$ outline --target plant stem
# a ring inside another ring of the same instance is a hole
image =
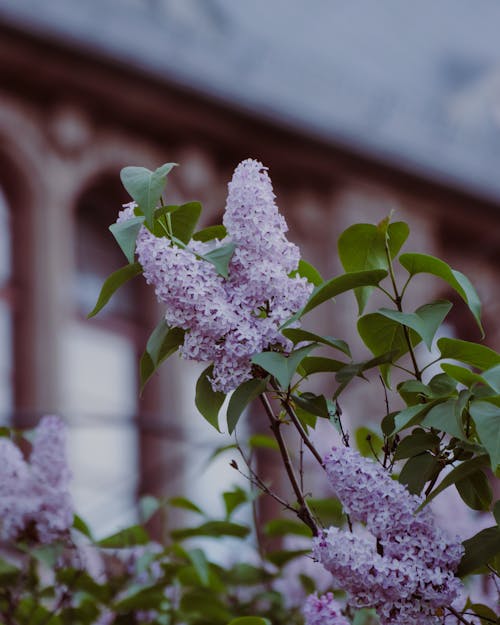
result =
[[[283,407],[287,413],[298,432],[301,438],[321,467],[323,467],[323,461],[319,453],[309,438],[295,412],[288,400],[289,399],[280,398],[281,403]]]
[[[394,301],[399,312],[403,312],[402,303],[402,294],[400,295],[397,287],[392,261],[387,243],[386,241],[385,247],[386,255],[388,263],[389,273],[394,293]],[[402,325],[405,338],[414,369],[415,376],[418,381],[421,381],[422,377],[420,372],[411,341],[408,326]]]
[[[284,440],[280,429],[281,421],[275,416],[271,406],[267,397],[263,393],[260,398],[270,422],[271,429],[276,439],[289,480],[300,507],[296,512],[297,516],[310,528],[314,536],[319,535],[319,530],[301,490]]]
[[[264,493],[268,495],[272,498],[284,508],[296,513],[296,509],[292,507],[289,503],[280,497],[269,488],[259,477],[252,468],[249,460],[245,455],[241,447],[238,444],[238,450],[250,474],[249,476],[242,472],[235,462],[229,465],[236,470],[246,479],[248,479],[251,485],[259,489]]]
[[[449,611],[462,623],[465,625],[472,625],[470,622],[463,618],[461,614],[455,610],[452,606],[446,606]]]

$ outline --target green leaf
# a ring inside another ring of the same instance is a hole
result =
[[[140,373],[141,391],[160,365],[169,357],[183,344],[185,336],[185,331],[180,328],[170,328],[163,318],[153,331],[148,340],[146,349],[141,358],[140,365]]]
[[[398,322],[388,318],[376,311],[376,313],[371,313],[360,318],[357,325],[359,334],[365,344],[376,357],[387,352],[394,352],[394,363],[410,350],[408,344],[403,326]],[[387,385],[390,386],[389,371],[390,373],[390,364],[385,364],[380,367],[382,375]],[[421,339],[414,330],[408,329],[409,339],[412,346],[417,345]]]
[[[391,363],[396,354],[394,351],[389,351],[369,360],[356,363],[354,362],[347,364],[337,371],[335,378],[337,382],[339,382],[343,389],[354,377],[358,376],[367,379],[363,376],[363,372],[375,367],[389,363]],[[335,393],[335,398],[340,393],[338,388]]]
[[[406,428],[420,423],[420,421],[433,404],[419,404],[411,406],[397,413],[394,417],[394,429],[389,435],[391,436]]]
[[[490,387],[494,389],[496,393],[500,393],[500,365],[497,365],[485,371],[484,372],[482,377]]]
[[[278,444],[274,438],[270,436],[263,434],[256,434],[249,437],[248,444],[252,449],[259,448],[279,450]]]
[[[205,254],[199,255],[200,257],[214,266],[218,274],[227,279],[228,277],[228,272],[229,264],[236,247],[236,243],[230,243],[223,246],[216,248]]]
[[[295,535],[311,537],[311,529],[303,523],[289,519],[274,519],[265,524],[264,530],[265,534],[271,537],[276,537],[288,535]]]
[[[306,392],[299,395],[292,395],[293,402],[304,410],[314,415],[324,418],[329,419],[330,415],[326,399],[323,395],[316,395],[310,392]]]
[[[298,550],[279,550],[271,552],[266,554],[266,559],[273,563],[276,566],[281,567],[296,558],[299,557],[310,554],[310,549],[302,549]]]
[[[395,222],[390,224],[389,224],[387,233],[388,235],[388,243],[391,260],[396,257],[409,236],[410,230],[408,224],[404,222]]]
[[[490,457],[492,470],[495,472],[500,463],[500,407],[494,405],[485,401],[472,401],[470,405],[470,413],[475,423],[477,432],[482,443],[486,449]]]
[[[240,487],[236,487],[234,490],[225,492],[224,491],[223,496],[226,512],[226,516],[228,521],[234,510],[248,501],[248,497],[246,492]]]
[[[318,417],[303,409],[295,403],[294,407],[296,416],[306,432],[308,432],[309,428],[314,429],[316,425]]]
[[[471,538],[463,542],[465,552],[459,565],[457,572],[458,576],[463,577],[473,572],[491,562],[500,552],[500,529],[497,525],[483,530]]]
[[[414,313],[404,313],[396,310],[381,308],[377,312],[389,318],[414,330],[423,340],[430,351],[434,337],[438,329],[452,307],[451,303],[445,300],[437,300],[439,301],[419,307]]]
[[[379,622],[378,618],[374,609],[362,608],[364,609],[357,610],[353,620],[352,625],[375,625]]]
[[[460,479],[455,485],[463,501],[472,509],[481,511],[485,511],[489,510],[492,500],[492,491],[488,479],[483,471],[479,470],[461,481]]]
[[[433,397],[440,398],[446,398],[452,395],[456,394],[456,381],[449,376],[445,373],[441,373],[434,376],[430,381],[428,385],[431,390]]]
[[[175,529],[170,533],[175,540],[182,540],[194,537],[212,537],[216,538],[228,536],[244,538],[250,533],[250,529],[246,526],[226,521],[208,521],[197,527]]]
[[[195,504],[190,500],[184,497],[173,497],[168,500],[168,504],[174,507],[183,509],[191,511],[204,516],[204,512]]]
[[[338,245],[339,256],[345,272],[355,272],[376,269],[388,269],[388,262],[386,252],[386,239],[391,259],[396,256],[409,234],[409,228],[403,221],[390,224],[385,220],[377,226],[370,224],[355,224],[343,232],[339,238]],[[367,300],[372,289],[368,286],[364,288],[356,288],[356,294],[360,315],[363,311]]]
[[[264,582],[268,582],[274,577],[271,573],[263,568],[240,562],[225,571],[225,575],[229,586],[243,586],[259,584]]]
[[[299,260],[297,271],[291,272],[290,277],[294,277],[297,275],[305,278],[311,283],[316,286],[320,286],[324,281],[321,275],[317,269],[313,265],[302,259]]]
[[[428,452],[424,452],[409,459],[404,466],[399,476],[399,481],[407,486],[408,490],[413,494],[420,494],[426,484],[435,474],[439,466],[437,458]]]
[[[337,499],[333,498],[309,498],[308,503],[311,510],[319,520],[323,526],[329,526],[333,525],[339,527],[345,524],[346,518],[341,502]]]
[[[188,620],[192,624],[215,625],[224,625],[231,617],[230,613],[215,594],[212,588],[193,588],[184,592],[180,601],[180,609],[182,614],[196,615],[197,618],[182,619],[185,623]]]
[[[358,287],[367,286],[375,286],[388,275],[386,270],[371,270],[369,271],[358,271],[344,274],[331,279],[315,289],[303,309],[297,315],[301,317],[315,308],[324,302],[335,297],[340,294]]]
[[[324,357],[310,357],[308,356],[301,361],[299,372],[305,376],[320,372],[336,372],[345,367],[348,363]]]
[[[136,525],[124,529],[112,535],[97,542],[97,545],[103,548],[117,549],[139,545],[144,545],[148,543],[150,539],[146,531],[140,526]]]
[[[145,217],[148,225],[151,226],[154,211],[159,201],[166,183],[166,178],[168,174],[177,163],[166,163],[153,172],[143,167],[128,166],[122,169],[120,175],[123,186],[138,205]]]
[[[492,625],[498,624],[497,615],[492,609],[485,605],[478,603],[470,605],[470,610],[474,612],[478,616],[479,616],[481,621],[481,625]]]
[[[90,318],[96,315],[108,302],[116,291],[127,282],[136,276],[142,273],[143,269],[140,263],[133,263],[121,268],[110,275],[105,281],[101,289],[98,299],[94,308],[86,317]]]
[[[257,617],[253,616],[246,616],[244,617],[239,617],[230,621],[229,625],[271,625],[271,621],[266,618]]]
[[[190,202],[182,205],[172,212],[170,218],[172,229],[172,233],[177,239],[181,240],[184,244],[188,244],[191,239],[203,208],[199,202]]]
[[[155,497],[150,495],[146,495],[141,497],[138,503],[139,514],[140,522],[143,524],[148,522],[152,517],[161,507],[161,502]]]
[[[322,336],[309,331],[298,328],[294,328],[292,329],[286,329],[282,331],[282,334],[296,344],[303,341],[309,341],[327,345],[341,351],[350,357],[351,355],[348,344],[343,340],[328,336]]]
[[[426,427],[432,427],[453,436],[462,439],[466,438],[462,426],[462,416],[457,409],[457,402],[454,398],[437,404],[430,408],[420,425]]]
[[[451,472],[447,474],[437,487],[430,493],[420,508],[424,507],[440,493],[453,484],[468,477],[473,474],[479,469],[488,464],[488,455],[481,455],[464,462],[455,467]]]
[[[455,380],[467,387],[471,387],[476,384],[480,383],[485,384],[486,380],[480,375],[475,373],[464,367],[448,363],[441,364],[441,369],[447,374]]]
[[[377,455],[382,451],[383,445],[383,441],[374,431],[369,428],[363,426],[356,429],[355,434],[356,445],[362,456],[373,458],[374,456],[374,451]]]
[[[195,240],[205,242],[216,239],[221,240],[227,236],[227,232],[226,228],[222,225],[214,225],[203,229],[197,232],[192,235],[192,239]]]
[[[494,505],[493,512],[495,519],[496,520],[498,525],[500,526],[500,500],[497,500]]]
[[[442,358],[450,358],[467,364],[482,370],[489,369],[500,364],[500,354],[485,346],[472,342],[456,339],[442,338],[438,340],[437,345],[441,353]]]
[[[412,380],[410,379],[398,384],[397,389],[403,399],[408,406],[414,405],[422,402],[422,400],[431,396],[432,392],[428,386],[417,380]]]
[[[188,552],[189,557],[194,567],[202,585],[203,586],[209,586],[209,569],[207,560],[203,551],[198,548],[196,548],[189,551]]]
[[[434,450],[439,447],[440,439],[436,434],[428,432],[419,428],[413,431],[412,434],[401,440],[398,444],[394,458],[394,460],[399,460],[415,456],[425,451]]]
[[[13,582],[21,573],[21,569],[17,567],[13,564],[2,558],[0,558],[0,583],[5,584],[9,584]]]
[[[110,225],[109,229],[125,255],[129,263],[134,263],[136,243],[137,236],[144,222],[144,217],[136,217],[128,220]]]
[[[275,377],[278,382],[283,389],[288,388],[295,373],[297,368],[301,362],[317,345],[311,344],[294,351],[287,357],[280,353],[276,352],[263,352],[252,357],[252,363],[257,365]]]
[[[216,430],[220,431],[218,421],[218,416],[221,408],[226,396],[224,393],[213,390],[211,383],[209,379],[212,375],[213,369],[213,364],[206,369],[202,373],[198,379],[196,386],[195,404],[201,414]]]
[[[453,269],[443,261],[435,257],[429,255],[412,253],[413,254],[404,254],[400,256],[399,260],[402,265],[409,272],[411,276],[421,273],[427,273],[439,277],[445,281],[456,291],[469,307],[484,337],[484,332],[481,323],[481,304],[476,291],[468,279],[461,273]]]
[[[252,379],[245,382],[238,386],[231,396],[228,406],[227,413],[228,434],[232,434],[242,413],[251,402],[265,391],[267,384],[267,378],[265,379]]]
[[[79,515],[75,514],[74,517],[73,524],[73,528],[92,540],[92,534],[90,529],[88,526]]]
[[[43,545],[34,548],[24,547],[21,548],[38,561],[42,563],[45,567],[54,569],[58,560],[61,558],[64,548],[62,543],[55,543],[51,544]]]
[[[115,604],[114,608],[118,614],[122,613],[129,614],[136,610],[146,610],[154,608],[161,604],[164,599],[164,592],[162,589],[155,587],[139,587],[139,588],[132,586],[128,591],[127,595],[122,598]]]

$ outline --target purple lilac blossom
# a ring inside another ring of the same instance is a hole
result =
[[[303,608],[303,615],[305,619],[305,625],[349,625],[348,621],[340,612],[340,608],[332,593],[328,593],[318,597],[316,594],[311,594],[307,599]]]
[[[454,574],[464,550],[458,538],[452,539],[436,526],[429,508],[416,512],[423,499],[411,494],[404,486],[393,480],[382,467],[349,448],[332,449],[323,461],[330,481],[351,520],[366,524],[366,535],[355,534],[334,528],[327,529],[314,542],[313,554],[333,576],[334,582],[347,591],[355,607],[372,607],[376,609],[383,625],[430,625],[440,621],[436,615],[441,608],[452,603],[460,593],[462,586],[460,581]]]
[[[165,319],[168,325],[186,330],[185,339],[180,351],[184,358],[213,364],[212,387],[218,391],[229,392],[251,377],[251,357],[275,345],[289,351],[293,344],[279,332],[280,326],[305,304],[314,286],[304,278],[288,276],[298,267],[299,249],[286,239],[287,225],[277,208],[271,182],[266,169],[257,161],[248,158],[237,167],[231,180],[223,221],[227,231],[226,239],[204,242],[190,240],[187,249],[182,249],[165,237],[158,238],[143,226],[137,238],[136,249],[147,283],[154,285],[157,299],[166,306]],[[219,275],[212,264],[199,256],[231,242],[237,246],[230,262],[228,280]],[[118,222],[133,218],[135,205],[131,202],[119,215]]]
[[[73,519],[72,501],[69,492],[69,482],[70,476],[65,453],[65,431],[63,422],[55,416],[46,416],[41,421],[35,432],[35,437],[30,462],[26,461],[19,450],[12,441],[5,439],[0,440],[0,455],[2,459],[0,471],[0,540],[9,541],[19,539],[26,531],[32,539],[32,532],[36,529],[36,539],[42,543],[49,543],[63,536],[70,529]]]

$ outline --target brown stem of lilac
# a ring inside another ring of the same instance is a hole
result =
[[[297,515],[311,530],[314,536],[319,535],[319,530],[301,490],[284,440],[280,430],[281,422],[275,415],[267,397],[263,393],[260,398],[270,422],[270,426],[273,433],[278,444],[280,453],[291,485],[300,507],[295,511]]]
[[[463,618],[461,614],[456,611],[452,606],[446,606],[446,607],[459,621],[465,625],[472,625],[471,622],[470,622]]]
[[[314,446],[310,440],[295,412],[289,403],[286,399],[280,398],[281,405],[282,405],[299,434],[304,443],[318,462],[323,469],[324,467],[323,461],[319,453]],[[280,390],[274,382],[273,386],[276,391],[280,392]]]
[[[394,293],[394,301],[399,312],[403,312],[402,303],[402,296],[399,294],[396,282],[390,252],[386,242],[385,249],[389,269],[389,273]],[[405,338],[414,369],[415,376],[418,381],[421,381],[422,377],[421,372],[420,372],[411,341],[408,326],[402,325]]]
[[[429,495],[437,481],[438,478],[441,472],[441,469],[432,479],[427,487],[425,491],[425,495],[426,497]]]

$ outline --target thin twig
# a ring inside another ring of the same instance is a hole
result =
[[[266,395],[262,394],[260,398],[270,422],[271,429],[277,441],[284,465],[286,471],[291,485],[297,499],[299,505],[299,509],[295,511],[296,515],[307,525],[309,526],[314,536],[318,535],[319,531],[317,524],[314,519],[300,487],[284,440],[280,429],[281,421],[276,418]]]
[[[343,443],[345,447],[349,447],[349,433],[344,430],[342,421],[341,417],[342,415],[342,411],[338,402],[337,400],[336,405],[336,414],[340,430]]]
[[[486,617],[482,615],[482,616],[479,617],[481,621],[486,621],[492,623],[496,625],[498,622],[498,620],[494,620],[488,617]],[[463,614],[465,614],[477,617],[478,615],[472,612],[463,612]]]
[[[285,398],[279,386],[273,380],[272,385],[273,387],[279,395],[281,405],[282,405],[304,443],[308,448],[322,468],[323,466],[323,461],[319,453],[309,438],[293,408],[290,404],[288,394]]]
[[[500,573],[493,568],[490,564],[486,564],[486,567],[490,570],[493,575],[499,578],[500,578]],[[496,579],[495,582],[496,584]]]
[[[458,612],[450,605],[451,606],[446,606],[449,611],[461,622],[465,625],[472,625],[472,623],[471,623],[462,617],[462,615]]]
[[[263,492],[271,497],[280,504],[284,508],[296,513],[296,509],[291,506],[288,502],[283,499],[268,487],[258,476],[248,464],[246,464],[251,476],[245,474],[244,472],[240,470],[236,462],[234,460],[229,464],[233,468],[253,485],[260,489]]]
[[[300,485],[301,491],[304,492],[304,465],[303,461],[304,451],[304,443],[302,437],[299,442],[299,467]]]
[[[390,410],[389,400],[388,397],[387,388],[381,375],[379,375],[379,379],[382,385],[382,386],[384,393],[386,409],[386,415],[389,414]]]
[[[385,246],[386,255],[388,263],[389,273],[395,297],[394,301],[399,312],[403,312],[402,303],[402,293],[400,296],[396,283],[392,261],[387,243]],[[408,326],[402,325],[405,338],[414,369],[414,374],[417,380],[421,381],[422,377],[418,365],[411,341]]]

